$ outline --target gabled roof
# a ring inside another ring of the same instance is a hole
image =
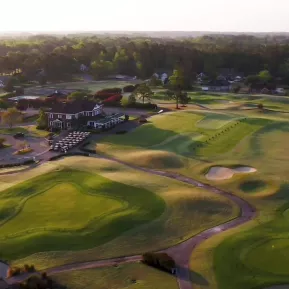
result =
[[[98,104],[94,102],[87,100],[77,100],[75,101],[63,103],[57,103],[51,108],[50,113],[58,113],[71,114],[75,114],[84,111],[93,111],[94,107]]]

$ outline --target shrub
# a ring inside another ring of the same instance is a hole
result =
[[[72,153],[61,154],[54,156],[49,159],[49,161],[53,161],[59,159],[63,157],[70,156],[89,156],[89,153],[83,152],[70,152]]]
[[[257,107],[259,108],[257,109],[263,110],[264,109],[264,105],[261,103],[259,103]]]
[[[133,92],[134,91],[136,87],[133,85],[128,85],[123,88],[123,92]]]
[[[175,262],[172,257],[165,253],[146,253],[142,255],[142,262],[150,266],[163,270],[167,272],[172,273],[172,271],[175,267]]]

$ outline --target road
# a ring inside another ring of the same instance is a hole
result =
[[[163,250],[173,257],[176,262],[177,266],[176,276],[180,289],[193,289],[194,287],[190,277],[189,260],[194,249],[201,243],[213,236],[245,223],[253,219],[256,215],[255,209],[246,201],[230,193],[207,184],[202,183],[196,180],[174,173],[144,168],[129,164],[114,158],[110,157],[95,155],[91,155],[91,157],[107,159],[127,166],[140,171],[173,179],[202,188],[212,193],[224,196],[234,202],[240,209],[240,216],[233,220],[206,230],[179,244],[167,249]],[[89,262],[70,264],[48,269],[46,271],[48,275],[58,274],[63,272],[93,268],[107,267],[125,263],[136,262],[141,260],[140,254],[135,256],[128,256],[120,258],[114,258],[106,260],[101,260]],[[8,284],[18,283],[30,276],[26,274],[14,277],[6,280]]]

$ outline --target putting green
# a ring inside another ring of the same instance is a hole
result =
[[[273,274],[280,275],[284,275],[289,276],[289,270],[288,266],[284,266],[284,264],[288,264],[289,260],[289,239],[270,239],[261,242],[256,245],[251,247],[247,252],[242,259],[243,259],[244,264],[250,268],[255,269],[261,270]]]
[[[122,202],[106,197],[96,195],[94,196],[86,194],[81,187],[74,184],[65,183],[61,183],[32,198],[28,199],[19,213],[13,218],[0,227],[0,235],[3,237],[16,233],[20,234],[27,232],[42,230],[75,230],[80,229],[88,225],[93,220],[109,214],[121,208],[125,209],[126,203]]]
[[[102,244],[116,237],[125,231],[153,220],[159,216],[165,209],[165,203],[160,197],[147,190],[115,182],[95,174],[80,171],[66,170],[55,171],[29,180],[1,192],[0,206],[0,236],[1,258],[9,259],[21,257],[38,252],[64,250],[77,250],[89,248]]]

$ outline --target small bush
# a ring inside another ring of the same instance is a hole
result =
[[[162,270],[167,272],[172,273],[173,269],[175,269],[175,262],[168,254],[164,253],[146,253],[142,255],[142,262],[148,265]]]

